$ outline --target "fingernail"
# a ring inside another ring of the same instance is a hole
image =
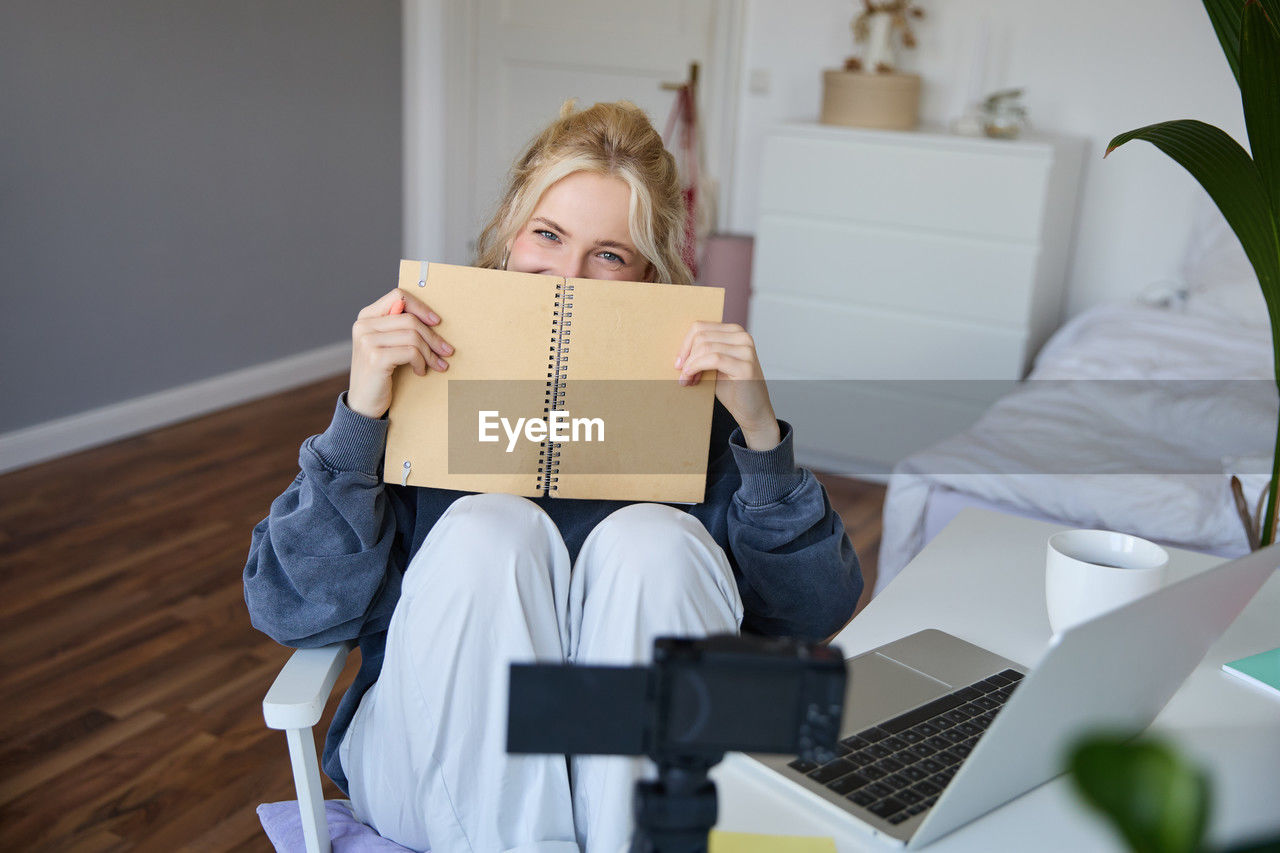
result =
[[[438,315],[433,312],[428,312],[427,318],[429,323],[435,324],[439,323],[440,319]]]
[[[438,369],[442,371],[447,369],[447,363],[440,359],[437,359],[436,361]]]
[[[681,365],[683,361],[683,356],[678,356],[675,361],[674,367],[678,369]]]
[[[444,350],[445,354],[452,354],[454,350],[448,343],[443,343],[441,348]]]

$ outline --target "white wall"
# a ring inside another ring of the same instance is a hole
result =
[[[1131,143],[1102,161],[1106,143],[1117,133],[1165,119],[1198,118],[1216,124],[1242,142],[1246,139],[1237,88],[1199,0],[1077,0],[919,0],[927,18],[915,23],[919,47],[901,53],[903,68],[924,76],[923,120],[944,125],[961,111],[970,90],[981,93],[1008,86],[1023,86],[1032,123],[1040,130],[1081,136],[1089,139],[1065,309],[1069,316],[1099,302],[1131,296],[1150,282],[1174,277],[1202,190],[1184,170],[1147,143]],[[857,4],[848,0],[746,0],[745,40],[731,204],[720,228],[745,234],[755,231],[755,183],[763,134],[778,121],[815,120],[819,110],[821,69],[838,66],[853,48],[848,25]],[[974,63],[983,27],[987,32],[986,63]],[[768,93],[752,93],[751,82],[767,76]]]

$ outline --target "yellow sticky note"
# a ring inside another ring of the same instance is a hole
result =
[[[825,837],[768,835],[711,830],[709,837],[708,853],[836,853],[836,848],[833,840]]]

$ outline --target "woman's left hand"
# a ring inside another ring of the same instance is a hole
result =
[[[738,423],[748,448],[755,450],[769,450],[777,446],[781,438],[780,429],[770,402],[766,384],[752,337],[740,325],[698,321],[689,329],[674,365],[680,371],[679,381],[683,385],[697,385],[703,371],[716,371],[716,396]]]

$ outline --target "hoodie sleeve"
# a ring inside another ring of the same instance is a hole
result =
[[[325,432],[305,440],[299,454],[300,471],[290,486],[272,504],[269,516],[254,527],[249,555],[243,576],[245,597],[253,625],[282,644],[297,647],[311,647],[353,638],[362,632],[385,630],[397,598],[406,558],[397,529],[411,524],[411,515],[396,490],[382,483],[381,466],[388,423],[353,413],[340,396],[332,422]]]
[[[709,489],[710,501],[725,504],[727,536],[737,569],[745,613],[742,629],[758,634],[794,636],[809,639],[823,639],[837,632],[848,620],[864,587],[859,562],[838,514],[834,511],[820,482],[809,470],[795,466],[791,425],[781,420],[782,438],[777,447],[763,452],[746,448],[740,429],[735,429],[727,442],[732,464],[723,459]],[[736,466],[736,477],[728,469]]]

